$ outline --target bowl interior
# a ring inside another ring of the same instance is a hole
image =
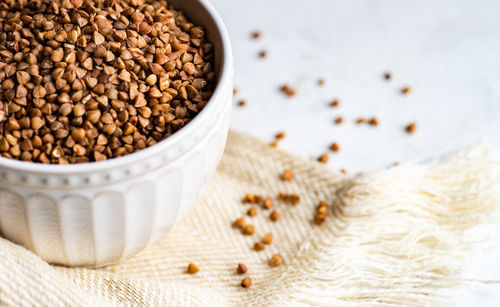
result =
[[[218,97],[223,96],[221,85],[227,82],[231,82],[232,76],[231,70],[232,60],[231,49],[229,37],[226,29],[220,17],[211,4],[205,0],[170,0],[169,2],[177,9],[182,10],[192,23],[204,27],[208,40],[214,45],[214,69],[217,75],[217,83],[213,94],[204,109],[191,121],[177,132],[158,143],[152,146],[124,156],[98,162],[92,162],[80,164],[57,165],[26,162],[2,157],[0,157],[0,167],[24,172],[28,174],[62,175],[69,174],[96,172],[120,167],[139,160],[143,160],[168,148],[175,147],[185,135],[189,135],[193,129],[210,116],[211,110],[215,108],[214,104],[218,102],[225,102]]]
[[[215,17],[216,13],[212,6],[205,1],[195,0],[170,0],[169,3],[173,5],[177,9],[183,11],[184,13],[193,24],[203,27],[207,36],[209,42],[211,42],[214,46],[215,64],[214,68],[218,76],[218,81],[220,81],[222,66],[225,61],[225,54],[223,48],[223,40],[221,30],[222,25],[218,23]]]

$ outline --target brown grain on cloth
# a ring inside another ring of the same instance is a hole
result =
[[[68,268],[49,265],[27,250],[0,238],[0,306],[253,306],[274,306],[307,305],[321,306],[388,305],[433,305],[450,302],[461,284],[460,271],[467,262],[470,246],[466,234],[473,228],[489,219],[500,199],[498,183],[500,165],[481,147],[472,147],[458,153],[427,160],[407,163],[396,167],[351,178],[338,172],[334,172],[314,161],[290,155],[259,140],[239,133],[231,132],[222,162],[209,188],[191,214],[174,228],[166,238],[124,262],[101,269]],[[281,218],[276,224],[269,220],[269,211],[259,207],[257,217],[244,217],[256,230],[253,236],[244,236],[230,224],[237,218],[244,215],[249,206],[241,203],[241,199],[247,192],[273,197]],[[315,208],[321,199],[333,204],[328,217],[321,227],[311,223]],[[236,274],[237,263],[244,263],[253,282],[249,290],[239,287],[244,276]],[[253,251],[253,244],[269,231],[274,235],[273,243],[260,252]],[[296,206],[277,201],[277,192],[296,193],[302,198]],[[290,183],[280,180],[279,175],[286,167],[294,170],[296,176]],[[283,266],[270,267],[267,262],[274,253],[280,253],[284,259]],[[188,262],[196,263],[201,270],[192,276],[185,273]]]

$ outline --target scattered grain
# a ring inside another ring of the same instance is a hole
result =
[[[281,265],[283,261],[283,260],[282,256],[278,253],[272,255],[271,260],[270,258],[269,265],[272,267],[276,267]]]
[[[262,243],[267,245],[271,244],[273,240],[273,236],[272,233],[268,233],[264,235],[262,239]]]
[[[241,275],[246,273],[248,270],[247,266],[245,264],[241,263],[239,263],[236,270],[237,270],[237,273]]]
[[[285,132],[281,131],[279,132],[275,135],[275,139],[280,140],[284,139],[285,137]]]
[[[324,201],[320,201],[319,205],[316,208],[315,214],[314,217],[314,222],[316,225],[320,225],[323,224],[326,219],[328,212],[328,204]]]
[[[252,281],[250,277],[246,277],[242,280],[241,285],[244,288],[250,288],[252,283]]]
[[[287,169],[282,173],[282,177],[281,175],[282,180],[287,181],[291,181],[294,177],[294,172],[292,170],[288,169]]]
[[[411,123],[407,125],[405,129],[407,133],[412,134],[416,132],[417,128],[417,124],[415,122],[411,122]]]
[[[295,193],[289,194],[281,192],[280,192],[278,196],[282,201],[291,203],[291,204],[295,205],[300,201],[300,197],[299,195]]]
[[[255,231],[255,230],[254,226],[249,224],[250,225],[245,225],[242,229],[242,234],[247,235],[253,235]]]
[[[296,95],[296,91],[293,88],[286,84],[285,84],[280,87],[281,92],[288,96],[288,97],[292,97]]]
[[[329,158],[327,154],[322,154],[318,159],[319,162],[327,164],[326,163],[328,162]]]
[[[339,147],[338,143],[335,142],[330,145],[330,150],[334,152],[338,152],[340,149],[340,145]]]
[[[331,101],[330,104],[331,107],[338,107],[340,105],[340,101],[337,99],[335,99]]]
[[[288,195],[288,199],[291,204],[294,205],[298,204],[300,201],[300,197],[298,194],[294,193],[293,193]]]
[[[251,217],[255,217],[257,214],[257,208],[254,206],[250,207],[247,211],[247,215]]]
[[[187,273],[190,274],[195,274],[199,272],[199,268],[196,264],[192,263],[189,263],[187,267]]]
[[[271,221],[275,222],[279,220],[280,218],[280,217],[279,213],[275,210],[273,210],[270,214],[269,218],[270,218]]]
[[[369,119],[368,124],[372,126],[378,126],[379,124],[379,122],[377,118],[375,117],[373,117]]]
[[[269,209],[273,207],[273,203],[272,199],[268,198],[264,199],[263,205],[262,205],[264,209]]]
[[[232,226],[235,228],[243,229],[245,227],[246,223],[243,217],[241,217],[237,219],[232,223]]]
[[[248,193],[247,193],[242,200],[243,203],[256,203],[256,198],[254,194]]]
[[[261,251],[265,249],[265,245],[261,242],[256,242],[254,245],[254,250],[257,251]]]

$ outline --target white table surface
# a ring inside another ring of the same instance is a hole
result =
[[[329,166],[335,169],[345,168],[350,174],[385,167],[396,161],[403,161],[423,155],[455,149],[483,139],[500,146],[500,0],[454,0],[445,1],[425,0],[306,0],[255,0],[251,1],[211,0],[225,21],[233,43],[235,63],[235,83],[239,91],[237,98],[246,100],[247,107],[233,109],[231,127],[271,141],[276,132],[283,130],[287,136],[279,147],[304,156],[317,157],[328,150],[329,143],[337,141],[342,149],[338,154],[330,154]],[[500,280],[500,244],[492,243],[492,247],[478,257],[467,271],[469,278],[484,280]],[[460,306],[500,306],[500,284],[467,283]],[[358,126],[353,123],[358,116],[378,116],[380,127]],[[280,93],[278,87],[285,82],[297,89],[297,96],[291,99]],[[404,126],[412,121],[418,122],[418,132],[410,136],[404,132]],[[250,34],[254,30],[261,30],[262,39],[252,41]],[[342,103],[339,108],[333,109],[327,105],[335,97]],[[404,85],[411,85],[411,95],[404,96],[399,92]],[[339,126],[333,125],[333,119],[339,115],[344,116],[345,123]],[[394,77],[389,83],[382,78],[385,71],[390,71]],[[316,82],[320,76],[326,78],[326,85],[320,88]],[[266,50],[269,56],[264,59],[257,58],[259,50]],[[495,233],[491,242],[499,242],[500,235]]]

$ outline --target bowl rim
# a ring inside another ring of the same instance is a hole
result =
[[[199,114],[195,117],[184,127],[170,136],[161,141],[156,144],[133,153],[103,161],[96,161],[78,164],[67,164],[63,165],[55,164],[45,164],[12,159],[0,156],[0,168],[6,168],[33,173],[44,174],[57,174],[80,173],[96,171],[100,171],[107,169],[117,168],[121,166],[128,165],[134,161],[143,160],[155,155],[178,142],[186,134],[190,133],[199,123],[203,122],[216,106],[216,102],[223,99],[225,84],[231,81],[232,75],[231,71],[232,57],[231,43],[227,29],[220,15],[208,0],[194,0],[200,3],[212,18],[221,39],[222,59],[221,68],[218,82],[212,95],[207,104]]]

